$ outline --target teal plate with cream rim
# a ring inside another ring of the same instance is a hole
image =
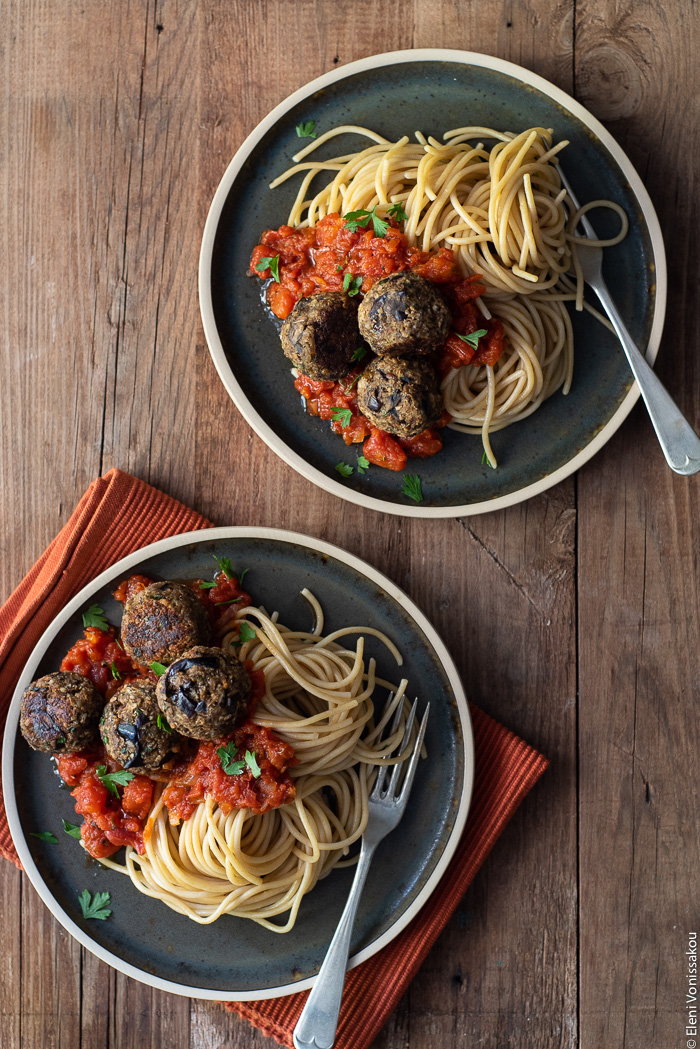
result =
[[[475,53],[431,49],[388,53],[354,62],[314,80],[277,106],[249,135],[226,170],[211,206],[201,247],[199,287],[203,323],[212,358],[231,399],[259,436],[288,464],[321,488],[359,505],[395,514],[429,517],[463,516],[502,508],[536,495],[575,471],[606,443],[629,413],[639,395],[618,339],[590,314],[571,311],[575,346],[574,382],[568,396],[556,392],[531,416],[491,435],[499,467],[493,471],[482,460],[481,437],[443,430],[444,449],[430,459],[409,461],[405,471],[420,475],[424,501],[418,505],[401,492],[403,474],[376,467],[343,479],[334,468],[341,460],[353,465],[361,445],[347,447],[328,424],[304,413],[280,344],[277,327],[261,301],[261,281],[247,274],[251,253],[263,231],[285,223],[301,179],[294,177],[271,191],[268,184],[293,164],[292,156],[308,142],[296,136],[296,125],[313,119],[319,132],[344,124],[364,125],[393,140],[417,130],[440,139],[444,131],[468,124],[518,132],[534,125],[554,129],[554,140],[569,139],[559,158],[582,204],[595,199],[616,200],[628,214],[631,231],[622,243],[605,251],[604,278],[634,339],[653,363],[660,343],[666,299],[666,263],[659,223],[646,190],[626,155],[605,128],[578,102],[542,78],[508,62]],[[367,141],[348,134],[324,144],[315,155],[322,159],[363,148]],[[616,234],[620,219],[600,209],[590,216],[600,237]]]
[[[67,605],[41,639],[22,674],[9,712],[3,747],[3,788],[10,830],[25,872],[53,915],[86,948],[124,974],[171,993],[220,1000],[247,1000],[280,996],[310,987],[319,969],[343,909],[353,876],[352,868],[334,870],[303,899],[294,929],[282,936],[246,919],[225,915],[209,925],[201,925],[138,892],[127,877],[88,858],[77,841],[64,832],[61,820],[78,823],[69,789],[62,786],[49,755],[31,750],[17,731],[21,695],[29,682],[59,668],[62,656],[82,634],[81,613],[97,602],[111,624],[120,625],[122,606],[111,597],[118,582],[135,572],[162,579],[210,578],[216,566],[212,555],[229,558],[236,571],[249,570],[244,582],[255,603],[280,612],[280,621],[293,629],[311,630],[313,613],[301,590],[307,587],[321,603],[325,616],[324,633],[351,625],[374,627],[388,634],[404,656],[402,667],[376,637],[366,636],[366,654],[377,659],[377,676],[393,682],[407,677],[409,698],[419,697],[419,711],[431,702],[426,742],[428,758],[419,763],[408,809],[399,827],[378,847],[353,932],[351,966],[370,958],[401,931],[429,899],[457,848],[467,817],[474,775],[474,746],[468,707],[456,667],[439,637],[415,604],[387,578],[355,557],[330,544],[298,534],[272,529],[236,527],[205,530],[164,540],[127,557],[94,580]],[[106,920],[84,920],[78,897],[85,890],[110,893],[112,915]],[[57,843],[42,842],[34,834],[53,832]]]

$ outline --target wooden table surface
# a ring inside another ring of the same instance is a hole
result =
[[[402,48],[447,46],[476,50],[520,63],[573,94],[609,128],[638,169],[657,208],[669,254],[670,298],[657,371],[695,426],[700,427],[698,229],[698,16],[692,3],[600,0],[385,1],[278,0],[139,0],[117,3],[5,0],[0,16],[4,81],[0,143],[2,368],[0,382],[2,494],[0,597],[6,598],[64,522],[90,480],[117,465],[200,510],[216,523],[286,526],[340,544],[384,571],[424,609],[453,652],[471,699],[546,753],[552,767],[511,822],[375,1045],[379,1049],[471,1046],[667,1048],[684,1044],[688,934],[699,925],[697,654],[700,644],[698,543],[692,532],[700,510],[700,479],[676,477],[666,466],[643,408],[638,406],[607,446],[575,476],[526,503],[483,516],[433,522],[395,518],[340,503],[293,472],[256,437],[228,399],[209,358],[199,317],[196,284],[199,243],[209,202],[233,151],[264,114],[310,78],[365,55]],[[71,941],[15,867],[0,862],[3,949],[0,953],[1,1041],[9,1049],[203,1049],[274,1044],[220,1007],[154,991],[109,969]]]

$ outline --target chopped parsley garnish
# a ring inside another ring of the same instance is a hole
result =
[[[391,204],[387,209],[387,214],[399,221],[406,221],[408,217],[404,209],[402,202],[398,201]]]
[[[122,675],[118,669],[114,660],[113,660],[110,667],[113,679],[116,680],[122,680]]]
[[[353,472],[353,467],[349,465],[344,462],[340,462],[335,465],[335,470],[341,474],[345,478],[349,477]]]
[[[331,413],[333,421],[338,421],[344,429],[350,424],[352,416],[352,411],[348,408],[343,409],[341,408],[334,408]]]
[[[317,133],[315,130],[315,120],[308,120],[310,121],[303,122],[296,126],[296,135],[301,138],[317,138]]]
[[[93,900],[91,894],[86,888],[79,896],[81,906],[82,914],[85,919],[93,918],[95,919],[104,920],[110,916],[112,911],[104,906],[111,902],[110,892],[96,892]]]
[[[250,751],[246,751],[245,756],[245,761],[253,776],[256,780],[261,775],[261,771],[257,762],[255,753]]]
[[[228,580],[234,578],[234,572],[229,558],[223,557],[220,558],[215,555],[212,555],[214,559],[217,563],[221,571]]]
[[[405,474],[404,481],[401,490],[403,494],[417,502],[423,501],[423,497],[420,478],[416,475]]]
[[[363,474],[366,472],[370,465],[370,462],[363,455],[359,455],[357,459],[357,467],[358,473]]]
[[[228,605],[242,601],[242,596],[233,599],[217,602],[214,603],[216,607],[223,605]]]
[[[486,465],[495,470],[495,465],[491,461],[486,451],[484,450],[481,461],[482,465]]]
[[[242,582],[245,576],[248,572],[250,568],[245,568],[238,578],[238,581],[239,585],[242,585]]]
[[[49,832],[31,832],[31,836],[36,837],[43,842],[52,843],[57,843],[58,839],[53,833]]]
[[[469,344],[475,351],[478,347],[478,343],[480,338],[488,334],[487,329],[480,329],[465,336],[458,333],[456,333],[461,340]]]
[[[367,348],[363,346],[359,346],[353,353],[351,360],[354,361],[360,361],[366,356],[367,352]]]
[[[168,733],[172,733],[172,729],[164,715],[160,712],[157,716],[157,728]]]
[[[358,382],[363,372],[359,372],[352,381],[349,386],[346,386],[345,389],[346,393],[349,393],[352,389],[354,385]]]
[[[255,268],[257,272],[262,273],[269,268],[271,274],[274,280],[280,284],[279,267],[280,258],[279,254],[273,257],[262,257],[256,265]]]
[[[94,627],[106,632],[109,625],[104,615],[103,609],[98,604],[93,604],[82,615],[83,624],[85,628]]]
[[[70,836],[77,839],[81,839],[81,833],[79,825],[73,824],[66,820],[62,818],[62,823],[64,831]]]
[[[204,581],[199,584],[200,589],[211,589],[217,585],[216,580],[211,581]]]
[[[351,273],[345,273],[343,281],[343,290],[347,293],[349,297],[353,297],[359,293],[362,283],[362,277],[360,276],[353,277]]]
[[[236,760],[238,748],[234,741],[230,741],[228,744],[217,749],[217,754],[220,758],[222,769],[226,775],[240,775],[245,769],[247,765],[255,779],[259,778],[261,771],[257,762],[254,752],[247,750],[243,760]]]
[[[249,641],[254,640],[256,636],[255,630],[246,623],[242,623],[240,627],[239,638],[239,642],[243,643]]]
[[[103,784],[115,797],[119,798],[119,793],[117,789],[117,785],[124,786],[134,778],[134,774],[125,770],[120,770],[113,773],[107,773],[107,769],[106,765],[98,765],[96,770],[98,777]]]
[[[357,232],[359,227],[366,229],[371,219],[375,236],[381,238],[385,237],[389,224],[386,220],[380,218],[376,213],[376,205],[371,211],[363,209],[347,213],[344,217],[347,229],[351,232]]]
[[[228,775],[236,775],[241,774],[245,766],[245,760],[235,760],[238,748],[234,741],[230,741],[227,745],[217,748],[217,754],[220,759],[223,772]]]
[[[164,664],[157,662],[151,662],[150,667],[151,671],[159,677],[163,675],[168,669]]]

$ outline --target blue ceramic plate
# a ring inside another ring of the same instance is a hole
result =
[[[417,505],[401,493],[402,475],[377,467],[343,480],[334,468],[339,461],[354,462],[356,448],[348,449],[328,425],[303,413],[274,324],[261,305],[261,282],[246,275],[251,253],[263,230],[285,222],[299,183],[293,178],[271,191],[268,184],[292,164],[292,156],[303,144],[296,135],[295,125],[312,118],[320,132],[341,124],[363,124],[392,139],[418,130],[439,138],[445,130],[467,124],[517,131],[533,126],[553,127],[555,138],[571,140],[560,158],[581,202],[603,198],[620,202],[630,218],[630,234],[619,246],[606,250],[604,274],[631,334],[653,362],[660,342],[666,295],[666,265],[660,229],[651,201],[627,157],[602,125],[576,101],[545,80],[516,65],[475,53],[439,50],[415,50],[374,56],[327,73],[290,96],[266,117],[248,137],[228,167],[212,203],[203,238],[200,261],[200,302],[206,338],[220,377],[239,410],[262,439],[291,466],[323,489],[363,506],[403,515],[445,517],[477,513],[504,507],[535,495],[568,476],[604,445],[625,418],[639,395],[618,340],[589,314],[572,312],[576,347],[574,382],[569,396],[554,394],[533,416],[491,436],[499,466],[495,472],[482,464],[481,438],[446,430],[442,452],[412,465],[421,478],[425,502]],[[358,137],[344,136],[321,147],[327,156],[358,149]],[[596,211],[595,223],[601,237],[616,232],[618,219]]]
[[[3,752],[3,786],[11,833],[26,873],[54,916],[91,952],[129,976],[170,992],[205,998],[240,1000],[279,996],[311,986],[345,903],[353,874],[352,870],[333,871],[303,902],[293,931],[281,936],[244,919],[226,916],[204,927],[139,893],[127,878],[88,859],[77,841],[63,833],[61,818],[78,823],[69,791],[61,788],[48,755],[31,751],[17,729],[21,694],[30,681],[58,668],[63,653],[82,635],[81,612],[97,601],[113,624],[120,623],[121,606],[110,596],[117,583],[131,573],[142,572],[157,578],[211,577],[214,555],[227,556],[238,569],[249,568],[246,583],[254,599],[294,628],[309,629],[312,614],[300,591],[307,586],[324,605],[326,632],[348,624],[364,624],[387,632],[405,656],[402,669],[375,638],[367,637],[367,651],[377,658],[377,674],[391,681],[406,675],[411,695],[432,703],[426,739],[429,759],[419,763],[410,803],[400,827],[378,848],[359,910],[352,949],[351,966],[369,958],[403,929],[432,893],[457,846],[467,816],[474,771],[473,739],[466,699],[455,667],[441,640],[416,606],[390,581],[358,559],[329,544],[289,532],[238,527],[213,529],[164,540],[130,556],[97,578],[68,604],[41,640],[23,672],[9,714]],[[110,892],[112,916],[104,921],[82,919],[78,896],[85,889]],[[44,843],[32,835],[45,830],[56,834],[57,844]]]

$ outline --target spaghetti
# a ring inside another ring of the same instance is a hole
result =
[[[137,889],[201,924],[209,924],[225,913],[246,917],[278,933],[292,929],[303,897],[335,867],[351,865],[348,850],[361,836],[367,821],[367,798],[378,766],[398,763],[408,757],[410,746],[397,756],[391,756],[404,735],[404,714],[394,717],[408,683],[403,679],[397,688],[376,676],[374,659],[364,660],[364,637],[372,635],[382,640],[400,665],[401,655],[387,636],[371,628],[349,627],[323,637],[323,612],[309,591],[302,591],[315,611],[313,631],[291,631],[262,609],[251,605],[240,612],[221,639],[223,651],[235,652],[252,670],[264,673],[265,691],[258,703],[253,721],[293,747],[297,763],[289,768],[297,794],[291,803],[257,814],[244,807],[225,812],[208,796],[182,824],[169,819],[166,789],[156,798],[144,836],[145,853],[128,848],[124,866],[102,859],[106,866],[128,874]],[[375,720],[376,689],[395,691],[379,718]],[[255,638],[240,644],[240,628],[244,620],[255,632]],[[359,634],[355,648],[346,647],[345,638]],[[287,913],[284,925],[269,919]]]
[[[530,128],[517,135],[481,127],[463,127],[444,133],[444,143],[416,132],[416,143],[405,136],[394,143],[365,128],[344,125],[322,135],[294,156],[295,164],[271,183],[272,189],[299,172],[304,176],[287,222],[292,227],[314,226],[327,215],[367,211],[385,219],[391,206],[401,204],[406,217],[402,229],[410,244],[427,252],[446,247],[454,251],[463,276],[479,277],[486,290],[476,302],[485,321],[495,317],[502,320],[507,348],[495,364],[469,364],[451,368],[442,381],[443,398],[454,430],[481,436],[490,464],[497,465],[488,435],[532,414],[555,391],[569,392],[573,374],[573,330],[565,303],[571,301],[608,323],[583,301],[583,283],[577,259],[575,230],[581,213],[599,205],[611,208],[621,217],[621,231],[609,240],[587,241],[602,247],[619,243],[627,234],[628,220],[619,204],[596,200],[575,213],[561,185],[556,157],[568,142],[552,143],[552,129]],[[346,132],[364,136],[373,144],[358,152],[320,161],[305,158],[329,140]],[[330,172],[334,177],[315,196],[309,191],[315,176]],[[484,140],[496,140],[491,149],[485,149]]]

